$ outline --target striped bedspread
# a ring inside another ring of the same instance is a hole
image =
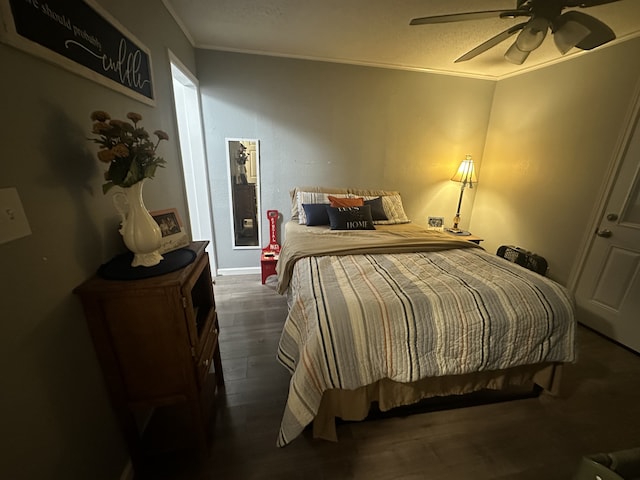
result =
[[[354,389],[385,378],[400,382],[412,382],[426,377],[461,374],[546,362],[572,362],[575,357],[573,300],[565,289],[552,281],[477,248],[411,253],[312,256],[299,259],[295,264],[290,282],[290,311],[284,327],[278,351],[278,359],[293,374],[278,440],[279,447],[290,443],[313,419],[326,389]]]

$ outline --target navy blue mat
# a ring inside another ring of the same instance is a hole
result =
[[[180,269],[188,265],[194,261],[196,257],[196,253],[188,248],[182,248],[164,254],[159,264],[149,267],[142,266],[132,267],[131,265],[134,255],[131,251],[117,256],[106,263],[100,266],[97,273],[101,277],[110,280],[138,280],[163,275]]]

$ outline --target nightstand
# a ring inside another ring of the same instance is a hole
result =
[[[444,232],[452,236],[469,241],[473,243],[480,244],[484,239],[480,237],[476,236],[472,234],[468,235],[459,235],[451,232],[445,229]]]
[[[138,280],[108,280],[96,275],[74,290],[81,298],[86,318],[114,409],[120,422],[135,468],[147,453],[196,446],[206,452],[208,425],[217,388],[222,388],[224,383],[219,345],[219,329],[209,259],[205,248],[208,242],[192,242],[188,248],[196,254],[193,262],[178,270],[166,274]]]

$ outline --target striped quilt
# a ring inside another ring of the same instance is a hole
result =
[[[462,374],[546,362],[572,362],[575,355],[574,337],[575,327],[572,298],[563,287],[548,279],[478,248],[409,253],[311,256],[297,260],[289,284],[290,308],[278,349],[278,360],[293,374],[277,444],[281,447],[292,441],[316,415],[323,392],[329,389],[355,389],[386,378],[399,382],[412,382],[426,377]]]

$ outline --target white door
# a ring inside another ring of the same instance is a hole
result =
[[[589,250],[583,271],[578,281],[576,291],[576,300],[579,312],[578,320],[633,350],[640,352],[640,124],[636,107],[635,125],[621,154],[621,162],[601,219]]]

